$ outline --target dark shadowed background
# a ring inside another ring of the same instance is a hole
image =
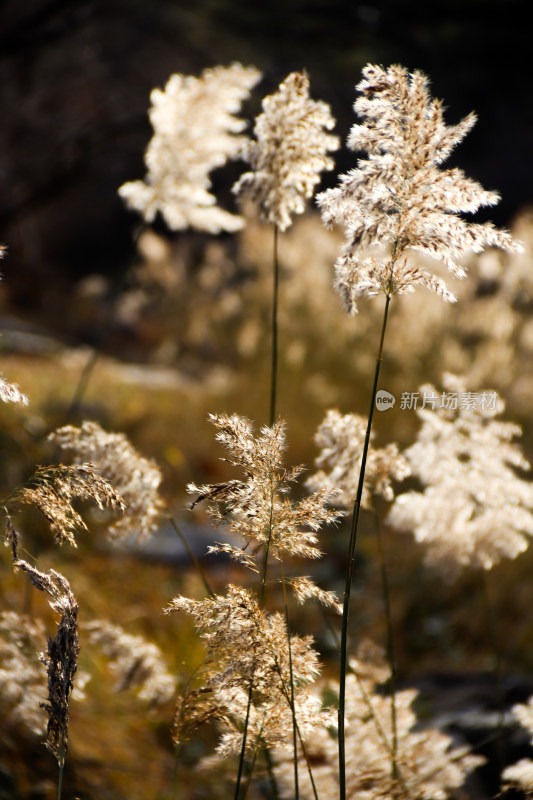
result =
[[[338,121],[338,132],[344,139],[353,120],[354,87],[366,62],[398,63],[425,71],[431,78],[433,93],[446,101],[448,122],[454,122],[474,108],[479,114],[479,124],[461,147],[460,163],[466,172],[502,194],[503,201],[490,218],[507,225],[515,212],[532,200],[533,105],[531,87],[530,31],[525,19],[528,5],[520,0],[455,0],[427,3],[411,0],[383,3],[344,2],[340,0],[272,0],[263,4],[240,0],[84,0],[5,0],[0,7],[0,179],[0,237],[10,248],[4,267],[3,305],[20,316],[48,325],[58,333],[90,339],[90,332],[78,329],[64,312],[64,300],[72,282],[89,273],[114,274],[130,256],[132,229],[136,221],[123,207],[116,190],[122,182],[144,176],[143,152],[152,132],[146,115],[151,88],[164,85],[171,72],[198,74],[204,67],[237,61],[258,66],[265,75],[246,111],[252,117],[263,95],[273,90],[290,70],[305,68],[310,72],[312,97],[328,100]],[[353,155],[344,149],[336,156],[339,172],[354,164]]]

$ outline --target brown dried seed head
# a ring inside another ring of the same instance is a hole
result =
[[[48,640],[47,654],[41,657],[47,668],[48,676],[48,702],[41,704],[48,714],[48,720],[46,746],[57,759],[59,766],[63,766],[68,747],[69,702],[73,687],[73,681],[77,668],[79,651],[78,630],[78,604],[72,592],[69,582],[64,576],[52,569],[48,573],[41,572],[24,560],[17,560],[14,564],[14,568],[23,570],[36,588],[49,594],[51,598],[50,607],[61,615],[55,637]]]
[[[8,507],[18,508],[23,505],[32,505],[40,511],[48,521],[58,543],[69,542],[72,546],[76,546],[74,535],[80,530],[86,529],[86,525],[79,513],[72,506],[72,499],[94,500],[100,509],[106,506],[122,511],[126,508],[124,501],[107,480],[98,475],[91,464],[69,466],[61,465],[54,466],[39,467],[24,485],[9,496]]]

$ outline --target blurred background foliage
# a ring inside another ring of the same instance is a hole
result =
[[[452,160],[504,199],[489,217],[513,230],[526,244],[523,256],[486,255],[470,262],[468,280],[454,286],[460,301],[452,307],[423,292],[393,300],[381,385],[398,397],[449,370],[466,375],[472,390],[497,389],[507,402],[506,417],[523,425],[525,454],[533,457],[533,302],[532,127],[530,37],[521,0],[371,3],[289,0],[255,4],[240,0],[42,0],[5,0],[0,9],[0,236],[8,246],[0,289],[0,371],[30,396],[29,407],[0,407],[0,496],[4,496],[39,464],[53,458],[45,436],[64,422],[84,365],[105,329],[101,353],[74,421],[96,419],[105,429],[125,432],[143,455],[155,459],[164,473],[163,495],[201,554],[205,551],[204,519],[188,515],[184,486],[190,481],[218,481],[230,474],[206,420],[209,412],[243,413],[263,425],[268,412],[269,338],[272,232],[246,207],[247,226],[236,236],[169,232],[159,220],[132,245],[140,221],[122,205],[116,191],[124,181],[144,177],[143,152],[152,133],[147,116],[150,89],[163,85],[172,72],[199,74],[204,67],[236,61],[260,67],[265,77],[242,112],[251,122],[262,100],[292,69],[308,69],[313,97],[330,102],[343,142],[353,121],[354,88],[365,62],[400,63],[429,74],[434,94],[445,99],[449,123],[476,109],[480,120]],[[281,237],[280,380],[279,411],[288,420],[288,463],[312,465],[316,452],[312,436],[328,407],[366,414],[382,307],[380,299],[362,302],[359,315],[348,320],[331,285],[332,269],[343,235],[325,231],[312,209]],[[161,610],[177,592],[202,596],[202,587],[179,547],[139,553],[108,548],[95,520],[76,552],[55,549],[39,519],[19,516],[26,546],[43,568],[52,566],[68,576],[79,600],[82,621],[104,616],[158,643],[183,684],[202,656],[190,623],[162,616]],[[172,796],[171,706],[150,712],[131,696],[115,695],[104,662],[87,648],[82,635],[82,666],[93,674],[83,703],[73,703],[70,755],[65,780],[65,797],[138,798]],[[477,576],[466,574],[451,587],[426,570],[411,537],[386,532],[400,679],[409,682],[428,674],[486,673],[495,666]],[[488,576],[506,672],[533,676],[531,553],[518,559],[495,568]],[[28,740],[6,722],[1,732],[0,797],[45,798],[55,794],[55,764],[38,741]],[[366,636],[385,643],[383,607],[373,521],[369,514],[362,529],[352,621],[354,641]],[[1,560],[0,595],[4,608],[47,613],[46,607],[12,570],[7,549]],[[376,418],[376,443],[410,444],[418,425],[416,415],[397,405]],[[329,588],[341,588],[346,529],[324,533],[325,560],[315,566],[317,580]],[[321,616],[310,608],[296,612],[295,628],[314,635],[329,673],[335,669],[334,643]],[[182,797],[215,797],[213,783],[185,767],[181,772]],[[230,188],[243,166],[237,162],[213,174],[215,192],[225,207],[232,208]],[[224,561],[211,558],[203,561],[215,589],[245,579]],[[184,754],[191,763],[213,744],[212,732]],[[336,155],[338,173],[355,166],[354,156],[343,147]],[[335,183],[335,173],[325,176],[324,187]]]

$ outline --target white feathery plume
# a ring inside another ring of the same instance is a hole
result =
[[[369,63],[363,70],[363,78],[356,88],[361,92],[353,107],[363,121],[353,126],[348,139],[348,148],[366,153],[355,169],[340,177],[339,187],[322,192],[317,198],[325,225],[342,224],[346,231],[346,244],[336,264],[336,286],[349,313],[356,313],[359,296],[383,293],[388,296],[414,290],[415,285],[422,285],[450,301],[456,300],[442,279],[424,267],[420,253],[442,262],[459,279],[467,274],[460,263],[470,252],[478,253],[490,246],[516,253],[521,248],[507,232],[495,229],[491,223],[479,224],[466,222],[458,214],[475,212],[479,207],[495,205],[500,197],[467,177],[460,169],[441,170],[440,166],[475,124],[476,117],[471,113],[456,125],[448,126],[444,123],[442,102],[430,97],[427,77],[419,71],[409,73],[403,66],[393,65],[388,70]]]
[[[334,500],[336,504],[348,510],[352,508],[358,484],[367,424],[366,420],[355,414],[341,414],[337,409],[329,409],[315,435],[315,442],[321,451],[315,462],[318,471],[310,476],[305,485],[311,490],[323,489],[339,491],[339,496]],[[380,495],[390,502],[395,498],[391,480],[402,481],[411,473],[409,465],[398,449],[397,445],[391,444],[384,448],[375,448],[372,444],[373,437],[371,433],[361,504],[364,509],[372,507],[372,495]]]
[[[291,73],[280,85],[276,92],[264,98],[262,105],[263,111],[256,119],[254,130],[256,139],[246,143],[242,156],[251,165],[251,170],[243,174],[232,189],[239,198],[249,197],[259,207],[261,219],[278,226],[282,232],[292,224],[291,215],[304,213],[306,200],[312,197],[322,171],[333,169],[334,163],[327,153],[338,149],[339,139],[328,133],[335,125],[329,105],[321,101],[313,101],[309,96],[309,78],[305,71]]]
[[[143,214],[146,222],[152,222],[159,211],[171,230],[182,230],[189,227],[211,233],[239,230],[243,224],[242,218],[217,207],[215,198],[210,192],[211,182],[209,173],[239,155],[247,137],[241,135],[246,123],[234,116],[262,74],[256,69],[235,63],[227,67],[219,66],[205,70],[199,78],[177,74],[170,76],[164,90],[154,89],[151,94],[150,119],[154,132],[145,154],[147,173],[145,181],[128,182],[120,187],[119,193],[129,207]]]
[[[515,439],[521,434],[520,426],[497,419],[505,407],[501,400],[482,408],[478,405],[457,403],[458,394],[465,391],[464,383],[455,376],[447,375],[443,378],[443,405],[434,409],[426,408],[417,411],[422,423],[416,443],[404,452],[412,471],[424,486],[424,491],[411,491],[397,496],[388,518],[389,523],[400,530],[412,530],[417,541],[427,545],[426,562],[440,569],[450,579],[455,578],[462,568],[467,566],[490,569],[503,558],[514,558],[527,549],[533,530],[533,484],[520,476],[520,472],[531,469]],[[439,397],[434,386],[424,386],[421,391]]]

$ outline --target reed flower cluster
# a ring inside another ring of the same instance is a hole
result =
[[[404,452],[412,471],[422,484],[425,490],[408,492],[397,496],[389,516],[389,522],[398,529],[412,531],[417,541],[426,544],[426,562],[440,570],[449,578],[454,578],[466,566],[489,570],[503,558],[514,558],[527,549],[533,530],[533,484],[519,475],[530,467],[515,439],[522,433],[518,425],[498,419],[505,406],[501,400],[482,408],[474,403],[461,405],[458,401],[459,395],[469,396],[461,379],[448,375],[443,378],[444,391],[438,393],[434,386],[421,387],[427,396],[445,401],[440,407],[419,409],[417,413],[422,423],[416,443]]]
[[[14,403],[24,405],[28,405],[28,400],[27,396],[23,394],[17,385],[7,382],[0,374],[0,400],[7,403]]]
[[[33,734],[40,736],[44,734],[46,729],[46,717],[42,707],[45,702],[47,692],[46,679],[46,671],[37,654],[45,647],[45,637],[42,623],[27,616],[11,611],[3,611],[0,615],[0,715],[5,725],[19,725]]]
[[[187,719],[183,718],[183,705],[178,706],[181,712],[181,725],[190,724],[191,714],[196,721],[199,717],[191,701],[194,695],[200,702],[201,719],[216,718],[223,723],[224,728],[216,751],[222,759],[241,751],[243,730],[247,714],[249,693],[253,690],[253,702],[250,708],[246,746],[252,754],[262,747],[292,746],[291,670],[295,686],[294,704],[300,733],[305,738],[319,726],[331,722],[331,713],[321,711],[320,701],[311,695],[307,688],[319,674],[318,656],[312,647],[310,637],[290,636],[290,664],[286,623],[281,614],[264,612],[252,591],[229,584],[226,594],[199,601],[177,596],[166,611],[184,611],[190,614],[207,648],[207,657],[202,669],[204,681],[203,691],[187,697]],[[176,742],[180,740],[183,731],[175,729]]]
[[[460,169],[441,170],[440,166],[471,129],[477,118],[471,113],[456,125],[449,126],[444,123],[442,102],[430,97],[426,75],[418,71],[411,73],[401,66],[382,67],[370,64],[363,69],[363,78],[357,87],[360,94],[353,107],[363,121],[353,126],[348,138],[348,147],[366,154],[357,167],[341,177],[339,186],[319,194],[317,198],[325,225],[342,224],[346,231],[346,243],[337,261],[335,285],[350,313],[356,313],[359,296],[383,293],[388,297],[412,290],[419,284],[452,301],[456,298],[441,278],[424,267],[419,254],[424,254],[443,263],[459,279],[467,274],[459,262],[467,255],[491,247],[512,251],[520,249],[507,232],[498,230],[488,223],[481,224],[467,222],[460,218],[459,213],[473,213],[481,207],[494,205],[500,199],[496,193],[487,191],[477,182],[466,177]]]
[[[39,467],[23,486],[18,488],[4,501],[7,507],[15,509],[25,505],[35,506],[47,520],[57,542],[61,544],[67,542],[76,548],[75,534],[81,530],[87,530],[86,524],[72,503],[73,499],[93,500],[101,510],[108,505],[111,509],[124,510],[125,503],[109,482],[98,475],[91,464],[81,464],[74,466],[66,466],[61,464],[56,466]]]
[[[141,541],[149,538],[156,528],[160,519],[164,504],[158,492],[162,478],[160,469],[154,462],[141,456],[132,445],[124,434],[106,432],[95,422],[85,420],[79,428],[74,426],[65,426],[51,433],[48,440],[60,448],[78,467],[85,462],[89,462],[97,472],[122,498],[122,517],[108,527],[110,537],[118,540],[130,535]]]
[[[335,503],[348,510],[352,508],[358,485],[367,423],[363,418],[355,414],[342,414],[337,410],[331,408],[315,433],[315,442],[321,450],[315,461],[318,471],[310,476],[305,485],[311,490],[323,488],[340,492]],[[368,509],[372,506],[372,497],[378,495],[390,502],[394,499],[393,481],[401,481],[411,474],[410,466],[395,444],[391,444],[383,448],[376,448],[372,446],[373,435],[371,434],[366,466],[361,506]]]
[[[346,776],[346,795],[349,800],[414,800],[444,800],[455,795],[455,791],[463,785],[467,774],[483,762],[484,758],[468,754],[467,748],[455,746],[451,737],[436,729],[419,724],[412,707],[417,697],[416,690],[408,689],[397,692],[395,698],[395,715],[393,723],[390,697],[385,687],[390,675],[381,655],[376,662],[378,649],[364,642],[359,649],[357,657],[350,658],[350,671],[346,683]],[[323,729],[317,731],[309,745],[309,756],[313,763],[313,774],[318,797],[333,798],[338,795],[337,771],[338,767],[336,741]],[[291,766],[285,756],[280,755],[276,773],[284,798],[291,799]],[[302,770],[301,797],[306,800],[315,796],[307,776]],[[395,769],[391,769],[391,759],[396,739]]]
[[[212,233],[237,230],[243,226],[243,219],[218,207],[215,198],[210,192],[211,182],[209,173],[239,155],[245,142],[242,132],[246,123],[235,116],[241,105],[262,75],[257,69],[235,63],[228,67],[220,66],[205,70],[199,78],[177,74],[170,76],[164,90],[154,89],[151,94],[150,120],[154,133],[145,153],[147,172],[145,181],[128,182],[120,187],[119,193],[129,207],[143,214],[148,223],[160,212],[171,230],[182,230],[188,227]]]
[[[284,425],[281,421],[271,427],[265,427],[255,436],[250,421],[237,416],[211,415],[211,420],[217,429],[217,440],[226,446],[229,462],[241,470],[244,478],[202,486],[191,485],[188,490],[197,495],[194,505],[206,499],[209,513],[217,524],[225,524],[240,544],[218,543],[211,550],[225,553],[261,576],[258,592],[230,584],[225,594],[200,600],[178,597],[173,600],[167,611],[184,611],[191,615],[207,647],[207,659],[202,669],[203,689],[190,691],[179,703],[176,716],[175,736],[177,741],[201,720],[218,719],[225,727],[217,751],[221,757],[242,752],[244,731],[245,748],[255,755],[260,747],[293,746],[296,724],[299,738],[304,740],[317,725],[331,724],[331,713],[320,711],[320,702],[307,690],[318,674],[318,658],[309,637],[299,637],[289,632],[286,616],[265,610],[266,574],[270,559],[280,562],[296,557],[319,558],[317,533],[321,525],[336,520],[338,513],[326,506],[335,494],[329,490],[321,490],[298,502],[292,502],[288,496],[290,485],[301,472],[301,468],[285,469],[282,460],[285,447]],[[310,579],[298,577],[288,580],[300,602],[310,597],[329,606],[337,606],[333,593],[322,591]],[[285,587],[283,568],[280,579]]]
[[[154,643],[146,641],[142,636],[134,636],[126,633],[121,627],[104,620],[94,620],[82,626],[84,630],[88,631],[91,644],[95,645],[109,660],[110,669],[115,678],[115,688],[117,692],[128,690],[133,690],[137,692],[139,699],[148,702],[151,706],[161,704],[169,700],[174,693],[176,682],[169,672],[160,650]]]
[[[268,554],[278,560],[293,556],[316,559],[321,556],[317,534],[321,526],[335,521],[339,515],[328,506],[337,493],[330,489],[321,489],[295,503],[287,496],[292,482],[301,474],[302,467],[283,468],[283,455],[286,444],[283,421],[269,427],[263,427],[259,435],[254,437],[251,421],[238,416],[210,415],[211,420],[218,430],[216,439],[226,446],[230,457],[225,460],[240,468],[247,480],[233,479],[224,483],[199,486],[190,483],[187,491],[198,496],[193,505],[207,499],[209,512],[216,524],[226,522],[230,532],[242,540],[242,546],[225,543],[215,545],[211,550],[224,552],[256,571],[259,565],[257,559],[268,544]]]
[[[309,96],[309,78],[305,71],[291,73],[280,85],[276,92],[264,98],[262,105],[263,111],[255,120],[254,132],[256,139],[248,141],[243,148],[243,157],[251,165],[251,171],[245,172],[232,189],[239,198],[249,198],[258,206],[261,219],[276,225],[282,232],[292,224],[291,215],[304,213],[306,200],[312,197],[322,171],[333,169],[334,162],[327,154],[340,146],[338,138],[327,132],[333,129],[335,121],[331,114],[329,105],[321,101],[313,101]]]
[[[53,610],[61,615],[55,637],[48,640],[47,653],[41,656],[48,672],[48,701],[42,705],[48,714],[47,736],[46,745],[58,761],[58,766],[63,767],[68,747],[69,702],[72,693],[74,676],[77,670],[79,651],[78,624],[78,604],[67,579],[60,573],[52,569],[48,572],[41,572],[24,560],[19,559],[14,562],[14,568],[25,572],[34,586],[50,596],[50,605]]]

